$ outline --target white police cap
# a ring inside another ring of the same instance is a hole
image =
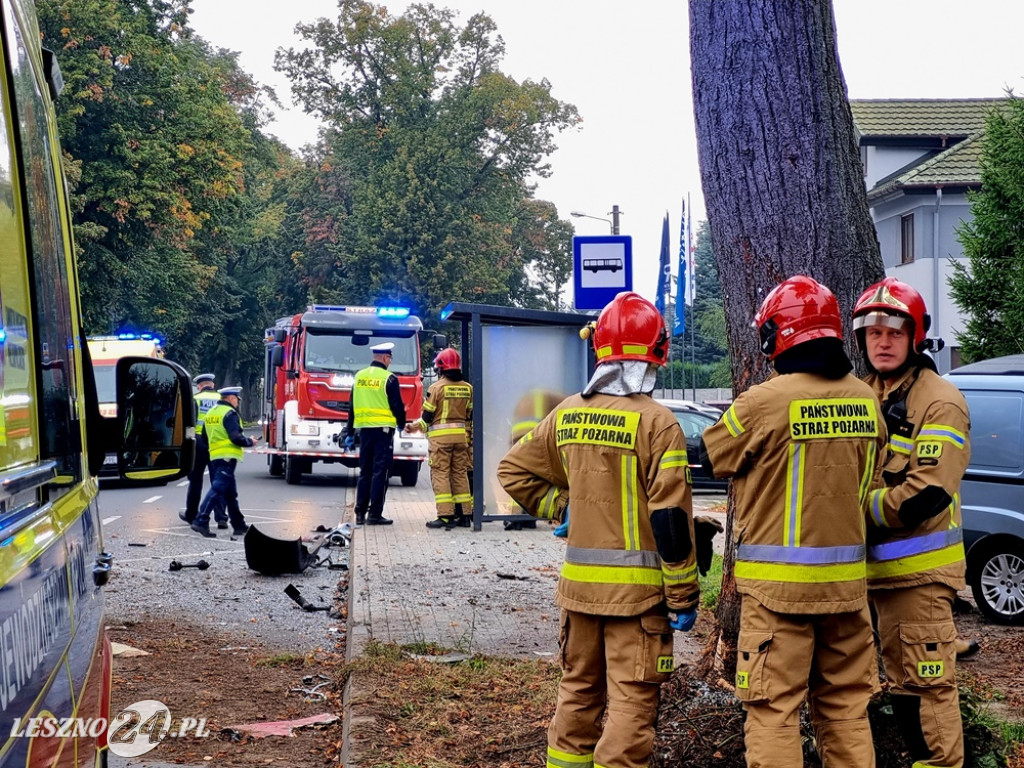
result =
[[[204,373],[196,376],[192,379],[194,386],[204,382],[211,382],[215,381],[215,375],[212,373]]]
[[[391,353],[395,346],[394,342],[388,342],[382,343],[376,345],[371,348],[371,352],[374,354],[384,354]]]
[[[222,397],[232,395],[237,397],[241,394],[243,387],[239,386],[234,386],[230,387],[225,387],[220,389],[219,393]]]

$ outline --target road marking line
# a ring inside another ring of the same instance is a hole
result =
[[[113,516],[106,518],[102,519],[101,524],[105,526],[121,518],[121,516]]]
[[[175,485],[177,486],[175,487],[183,487],[188,485],[190,481],[186,480],[184,480]]]
[[[152,503],[162,498],[162,496],[161,495],[157,495],[149,498],[143,501],[142,503]]]

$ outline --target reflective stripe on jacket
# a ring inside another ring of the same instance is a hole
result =
[[[466,381],[453,381],[443,376],[428,388],[423,405],[422,423],[426,426],[428,439],[435,444],[469,444],[468,426],[472,418],[473,387]]]
[[[941,583],[957,590],[965,587],[965,566],[960,495],[960,483],[970,459],[969,416],[966,401],[958,389],[929,368],[912,369],[889,386],[876,374],[865,379],[882,403],[903,401],[905,413],[890,437],[880,473],[875,478],[866,513],[872,544],[868,551],[868,582],[871,589],[906,587],[927,583]],[[929,486],[942,488],[952,501],[943,511],[911,528],[906,528],[899,516],[900,509]]]
[[[206,415],[220,401],[220,394],[215,390],[204,390],[195,394],[194,398],[196,406],[196,434],[199,435],[203,434],[204,424]]]
[[[699,596],[694,545],[682,561],[669,562],[662,560],[651,523],[652,511],[680,509],[688,522],[690,541],[694,543],[691,489],[687,479],[684,437],[673,414],[644,394],[621,397],[598,394],[585,398],[577,394],[564,400],[506,453],[498,468],[498,480],[514,500],[535,517],[560,520],[569,506],[568,542],[555,601],[568,610],[597,615],[636,616],[664,601],[672,610],[693,608]]]
[[[775,376],[739,395],[720,421],[703,432],[704,445],[717,477],[732,477],[737,494],[735,574],[738,592],[751,595],[768,608],[781,613],[838,613],[859,610],[866,605],[866,543],[862,509],[887,435],[877,400],[868,386],[851,375],[835,380],[803,372]]]
[[[243,447],[238,445],[233,442],[224,424],[225,420],[230,413],[234,413],[234,409],[226,403],[220,403],[209,410],[206,415],[205,426],[205,432],[209,446],[210,459],[233,459],[242,460],[244,456]]]
[[[397,421],[389,404],[386,391],[386,381],[393,375],[383,367],[372,366],[360,370],[355,377],[352,394],[353,429],[359,429],[369,427],[386,427],[397,428]]]

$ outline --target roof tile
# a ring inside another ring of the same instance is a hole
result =
[[[994,108],[1006,102],[1006,98],[987,98],[983,99],[922,99],[850,100],[856,129],[862,138],[902,137],[909,138],[965,138],[983,129],[987,114]]]

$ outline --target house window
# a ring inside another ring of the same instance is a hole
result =
[[[912,213],[901,216],[901,263],[906,264],[914,261],[914,216]]]
[[[958,368],[964,364],[962,358],[960,347],[950,347],[951,369]]]

